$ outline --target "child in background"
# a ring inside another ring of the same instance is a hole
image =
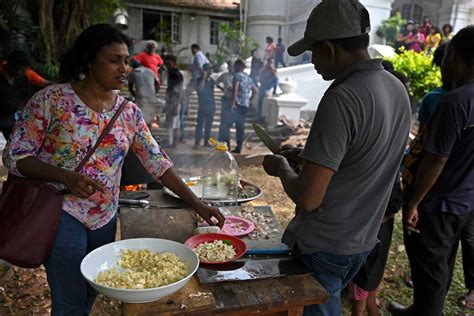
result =
[[[180,124],[179,113],[180,111],[181,95],[183,87],[183,77],[181,73],[177,67],[177,60],[176,56],[172,55],[168,55],[167,58],[168,66],[167,64],[168,74],[168,84],[166,92],[166,102],[165,109],[166,119],[165,123],[169,131],[169,141],[168,143],[169,147],[176,147],[179,139]]]
[[[425,37],[423,33],[419,32],[417,28],[415,28],[412,33],[412,37],[407,40],[407,43],[409,43],[409,47],[411,51],[412,50],[418,53],[422,51],[423,50],[423,46],[425,43]]]
[[[441,32],[440,32],[438,27],[432,26],[430,30],[430,34],[426,37],[425,49],[423,50],[428,54],[430,54],[434,52],[441,42],[442,38]]]

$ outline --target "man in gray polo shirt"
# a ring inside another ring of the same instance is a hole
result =
[[[325,80],[335,80],[326,92],[320,103],[305,147],[300,156],[304,159],[302,171],[297,175],[282,155],[271,155],[266,157],[263,164],[268,174],[279,177],[287,193],[297,206],[297,213],[288,226],[283,239],[296,253],[300,253],[304,263],[314,272],[314,276],[330,294],[330,301],[325,304],[305,307],[305,315],[340,315],[340,292],[357,272],[375,243],[407,140],[411,121],[409,99],[405,88],[398,79],[383,69],[381,60],[371,60],[367,50],[369,41],[370,21],[368,12],[357,0],[325,0],[313,10],[307,22],[304,38],[289,47],[287,52],[294,57],[308,50],[312,51],[312,63]]]

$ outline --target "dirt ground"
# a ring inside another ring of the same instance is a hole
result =
[[[45,272],[43,268],[35,269],[27,269],[13,268],[7,275],[1,278],[2,274],[0,270],[0,315],[4,316],[43,315],[49,315],[51,306],[49,289],[47,285]],[[285,195],[280,182],[275,178],[267,176],[261,167],[246,167],[241,169],[243,179],[258,186],[263,190],[264,194],[261,198],[251,203],[253,205],[271,205],[282,227],[286,227],[293,214],[294,205]],[[109,299],[99,295],[91,315],[103,316],[108,315],[120,315],[120,302]]]

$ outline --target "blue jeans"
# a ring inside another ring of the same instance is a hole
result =
[[[235,149],[241,150],[244,139],[245,133],[245,122],[248,109],[247,107],[237,106],[234,112],[230,112],[228,116],[225,117],[225,121],[222,121],[222,128],[221,141],[225,142],[230,146],[230,129],[235,122],[236,128],[236,134],[237,148]]]
[[[326,290],[329,294],[329,301],[324,304],[306,306],[304,309],[304,316],[336,316],[341,315],[341,292],[357,273],[365,261],[370,251],[352,255],[337,255],[321,252],[302,255],[302,259],[306,266],[312,271],[315,278]]]
[[[203,89],[202,91],[197,91],[198,97],[198,101],[199,105],[198,107],[197,124],[195,134],[195,145],[199,145],[202,137],[203,128],[204,126],[204,142],[206,145],[209,141],[211,134],[213,119],[215,111],[215,101],[213,93],[213,90]],[[209,88],[213,89],[213,86]]]
[[[218,137],[218,141],[223,142],[229,143],[230,141],[230,128],[232,124],[231,100],[231,98],[227,96],[223,95],[221,99],[221,112],[219,130]]]
[[[279,80],[276,76],[274,79],[269,82],[263,83],[261,85],[259,89],[258,102],[257,114],[256,117],[257,119],[262,117],[263,109],[263,103],[266,93],[269,89],[273,89],[273,92],[275,95]]]
[[[93,307],[97,292],[91,288],[83,277],[80,271],[80,264],[83,258],[91,251],[103,245],[114,241],[116,230],[116,217],[103,227],[96,230],[89,230],[84,225],[68,214],[63,211],[52,251],[44,265],[46,269],[48,283],[51,291],[52,309],[50,314],[54,316],[59,315],[88,315]]]

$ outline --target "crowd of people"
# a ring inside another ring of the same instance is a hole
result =
[[[423,20],[421,25],[410,19],[401,30],[397,37],[396,48],[399,52],[402,48],[406,50],[412,50],[419,53],[423,52],[427,54],[432,54],[441,43],[446,43],[451,40],[454,35],[452,26],[448,24],[443,25],[441,29],[437,26],[433,25],[429,16],[424,16]]]
[[[410,20],[399,36],[399,46],[433,55],[434,66],[442,69],[443,85],[428,93],[422,101],[419,116],[420,126],[416,139],[407,145],[412,121],[407,79],[389,63],[369,56],[370,15],[358,0],[349,5],[337,0],[326,0],[317,5],[309,17],[304,37],[288,48],[288,54],[295,56],[311,51],[314,67],[324,80],[334,80],[320,102],[305,146],[265,157],[263,167],[269,175],[279,178],[287,195],[296,205],[295,214],[285,231],[283,240],[330,295],[327,303],[305,307],[305,315],[341,315],[341,292],[347,288],[353,304],[352,315],[378,315],[377,290],[382,280],[391,242],[395,214],[402,208],[405,245],[410,265],[413,284],[413,305],[406,307],[392,302],[389,309],[393,315],[416,315],[441,316],[451,280],[458,244],[462,244],[463,263],[467,293],[459,301],[466,309],[474,308],[474,26],[466,27],[453,36],[451,26],[445,25],[441,35],[426,16],[419,28]],[[201,202],[173,170],[171,160],[149,131],[157,117],[157,96],[166,72],[165,127],[169,129],[168,147],[184,140],[184,121],[192,93],[197,93],[198,111],[194,147],[208,146],[216,107],[214,87],[223,90],[218,139],[230,145],[230,129],[234,124],[237,131],[235,153],[242,151],[246,119],[253,98],[258,96],[257,121],[262,119],[263,98],[268,91],[276,92],[276,66],[285,64],[281,54],[286,50],[280,39],[275,43],[267,36],[263,59],[253,50],[250,75],[246,75],[244,60],[227,60],[227,70],[214,80],[212,62],[196,43],[192,45],[191,79],[186,87],[175,56],[162,50],[160,55],[156,53],[157,43],[149,40],[143,52],[132,55],[130,38],[111,25],[99,24],[84,30],[61,61],[61,74],[65,83],[55,84],[34,75],[28,54],[14,50],[0,66],[0,129],[8,141],[2,161],[12,174],[56,183],[72,192],[64,196],[64,210],[51,254],[45,263],[52,300],[52,313],[58,315],[89,314],[96,295],[81,276],[78,265],[88,252],[114,239],[121,168],[127,151],[133,150],[148,172],[178,195],[211,225],[213,216],[221,227],[225,219],[218,210]],[[122,104],[126,104],[110,135],[80,173],[72,171]],[[128,101],[118,93],[127,83],[134,102]],[[296,157],[300,165],[296,170],[289,161]]]

